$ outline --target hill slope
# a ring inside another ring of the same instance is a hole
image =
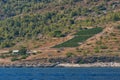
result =
[[[115,0],[68,0],[27,0],[23,1],[9,0],[1,0],[0,3],[1,6],[0,11],[1,11],[0,18],[1,22],[0,20],[0,44],[1,48],[9,47],[13,46],[18,43],[25,40],[33,40],[36,42],[37,40],[54,37],[63,37],[74,31],[81,29],[81,27],[87,27],[91,26],[95,27],[100,25],[97,24],[104,24],[110,21],[116,21],[120,20],[120,14],[119,12],[120,4],[119,0],[113,1]]]
[[[5,58],[7,63],[8,62],[19,60],[27,61],[36,60],[43,62],[73,62],[78,60],[79,63],[82,63],[81,59],[86,61],[84,62],[89,62],[89,58],[91,62],[97,61],[97,59],[100,60],[104,61],[104,59],[110,61],[110,56],[114,61],[114,58],[119,61],[120,43],[120,1],[118,0],[24,0],[1,0],[0,3],[0,47],[1,49],[6,48],[11,49],[9,50],[18,49],[22,46],[24,46],[33,51],[37,51],[37,53],[30,54],[24,55],[12,55],[10,51],[10,53],[0,54],[0,58],[4,58]],[[53,46],[55,46],[58,45],[58,48],[53,48]],[[58,44],[61,44],[62,42],[63,44],[59,46]],[[100,29],[97,32],[96,29]],[[1,59],[1,63],[3,60]],[[23,47],[22,50],[24,51]],[[91,28],[93,29],[88,29]]]

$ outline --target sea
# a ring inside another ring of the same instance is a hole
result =
[[[99,68],[95,67],[97,68],[0,68],[0,80],[120,80],[120,68]]]

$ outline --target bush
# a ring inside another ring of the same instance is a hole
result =
[[[66,53],[67,58],[68,57],[70,57],[74,56],[74,54],[70,52]]]
[[[29,55],[22,55],[21,59],[26,59],[28,56]]]
[[[0,55],[0,58],[5,59],[6,57],[4,55]]]
[[[23,55],[28,54],[26,53],[27,51],[26,47],[21,47],[19,51],[19,54]]]
[[[100,51],[98,47],[94,48],[95,53],[99,53]]]
[[[53,36],[54,37],[62,37],[62,32],[60,31],[54,31]]]
[[[117,34],[114,33],[110,33],[111,36],[115,36]]]
[[[9,50],[10,55],[12,52],[12,50]]]
[[[96,44],[101,45],[102,43],[102,41],[97,41]]]
[[[76,48],[77,53],[78,52],[82,52],[84,50],[82,49]]]
[[[101,45],[100,48],[102,49],[106,49],[109,48],[105,45]]]
[[[12,60],[10,61],[15,61],[20,60],[18,58],[14,57],[10,59]]]
[[[116,29],[120,29],[120,25],[116,27],[118,28]]]
[[[80,59],[79,64],[84,64],[85,63],[82,59],[81,61]]]
[[[2,48],[8,48],[14,46],[15,44],[9,41],[4,41],[6,42],[2,42],[0,45]]]

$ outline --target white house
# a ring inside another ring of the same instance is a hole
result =
[[[13,49],[12,54],[18,54],[19,52],[19,50],[14,50]]]

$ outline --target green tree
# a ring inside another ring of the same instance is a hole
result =
[[[23,55],[27,54],[27,48],[22,46],[22,48],[21,46],[19,52],[22,56]]]

